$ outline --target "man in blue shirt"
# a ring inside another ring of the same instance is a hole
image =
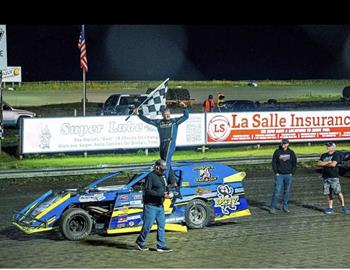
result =
[[[171,165],[172,157],[175,151],[177,134],[178,130],[178,126],[189,118],[189,114],[188,110],[186,106],[182,101],[179,105],[183,107],[183,116],[176,118],[171,118],[171,113],[169,108],[165,108],[162,113],[163,119],[150,119],[141,114],[138,114],[139,118],[145,122],[156,127],[158,131],[160,140],[160,158],[166,161],[167,167],[165,174],[169,179],[169,180],[173,185],[176,180],[172,170]]]

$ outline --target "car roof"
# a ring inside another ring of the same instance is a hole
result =
[[[227,100],[223,103],[233,103],[237,104],[240,103],[244,103],[255,104],[255,102],[251,100]]]

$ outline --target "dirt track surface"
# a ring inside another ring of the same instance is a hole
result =
[[[134,244],[137,234],[114,236],[105,236],[93,235],[85,241],[75,242],[64,240],[59,233],[46,233],[26,235],[16,229],[11,223],[12,211],[20,208],[51,188],[69,188],[86,184],[87,180],[80,182],[77,177],[62,180],[44,179],[27,179],[0,181],[0,267],[5,268],[154,268],[281,268],[285,267],[302,268],[332,268],[349,267],[350,261],[348,250],[350,239],[350,215],[341,214],[339,203],[335,201],[335,215],[325,215],[322,211],[326,206],[326,199],[322,194],[322,178],[313,170],[300,169],[294,177],[290,199],[290,215],[279,211],[275,216],[267,213],[267,206],[270,202],[273,183],[271,171],[258,171],[248,174],[245,180],[245,189],[250,206],[251,216],[236,219],[226,222],[217,223],[201,230],[190,230],[186,233],[166,232],[167,243],[175,252],[168,254],[160,254],[153,250],[142,252],[135,249]],[[350,178],[344,177],[341,181],[345,199],[350,202]],[[154,231],[147,240],[148,246],[154,249],[156,234]]]

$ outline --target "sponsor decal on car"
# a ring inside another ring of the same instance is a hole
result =
[[[209,193],[212,191],[209,189],[203,189],[198,187],[196,190],[196,194],[201,195],[206,194],[204,193]]]
[[[121,207],[122,206],[129,205],[129,202],[120,202]]]
[[[143,194],[136,194],[132,196],[132,199],[135,200],[142,200],[143,196]]]
[[[136,205],[142,205],[142,200],[139,200],[135,201],[130,201],[130,206],[133,205],[133,206]]]
[[[119,198],[120,201],[127,201],[129,197],[127,196],[129,195],[120,195]]]
[[[82,202],[100,201],[104,200],[106,197],[105,198],[104,193],[97,193],[93,194],[83,195],[79,197],[79,201]]]
[[[218,198],[214,198],[215,203],[215,207],[220,207],[223,214],[229,214],[230,212],[229,210],[233,211],[237,210],[237,205],[240,205],[239,199],[239,195],[234,195],[235,189],[228,185],[218,185],[217,190]]]
[[[195,178],[194,180],[197,182],[210,182],[215,181],[219,178],[217,177],[212,175],[210,170],[213,170],[214,168],[214,166],[200,166],[193,169],[199,171],[199,177]]]
[[[126,215],[124,216],[119,216],[117,220],[118,223],[127,222],[128,221],[128,217]]]
[[[128,216],[128,220],[134,220],[142,218],[141,217],[141,215],[134,215],[132,216]]]

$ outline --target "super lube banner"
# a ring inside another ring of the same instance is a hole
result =
[[[293,141],[314,141],[337,140],[343,140],[350,139],[350,111],[301,111],[299,112],[287,111],[281,112],[251,112],[229,113],[209,113],[206,120],[207,144],[251,143],[275,142],[279,141],[283,138],[287,138]]]
[[[140,120],[137,116],[133,116],[126,122],[126,116],[99,116],[95,117],[77,117],[55,118],[24,118],[21,133],[21,154],[84,151],[110,150],[125,149],[132,149],[155,148],[159,147],[159,136],[156,128]],[[204,114],[190,114],[190,118],[179,126],[177,140],[177,146],[205,145],[205,118]],[[182,115],[178,114],[171,117],[179,117]]]

